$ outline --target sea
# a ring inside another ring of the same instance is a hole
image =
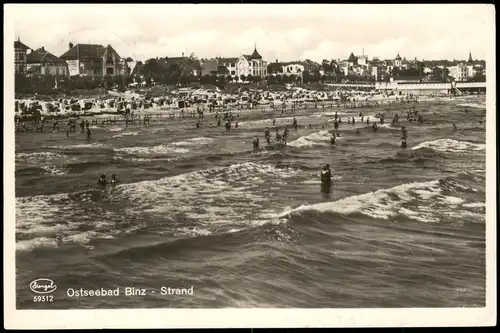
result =
[[[202,128],[196,129],[194,118],[176,119],[152,116],[149,126],[122,123],[91,126],[92,137],[89,141],[78,129],[67,138],[65,132],[17,133],[15,149],[16,243],[16,307],[20,309],[204,308],[353,308],[484,307],[486,295],[485,256],[485,97],[423,100],[415,104],[389,104],[369,109],[350,109],[334,106],[300,109],[293,112],[239,111],[239,126],[228,131],[217,126],[213,114],[205,113]],[[295,116],[300,129],[290,129],[287,146],[275,145],[273,124],[290,127]],[[57,289],[43,298],[29,287],[36,279],[50,279]],[[331,193],[321,192],[319,172],[327,162],[332,169],[333,185]],[[119,296],[77,296],[67,290],[118,290]],[[342,117],[339,137],[333,147],[329,142],[335,111]],[[408,122],[403,112],[411,106],[424,116],[424,123]],[[103,187],[96,184],[100,174],[116,175],[120,183]],[[377,114],[385,114],[386,121],[375,134],[370,127]],[[408,148],[400,148],[401,124],[408,130]],[[161,288],[183,288],[190,293],[164,295]],[[271,128],[271,146],[264,142],[264,128]],[[125,295],[125,288],[144,290],[136,295]],[[260,149],[251,147],[254,136],[260,137]],[[391,124],[392,115],[400,113],[400,124]],[[347,124],[347,117],[355,117],[356,124]],[[365,114],[363,123],[358,112]]]

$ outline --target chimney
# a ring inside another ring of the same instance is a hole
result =
[[[182,52],[182,58],[184,58],[184,52]]]
[[[72,42],[69,42],[69,49],[72,49],[74,45],[73,44]]]
[[[276,59],[276,63],[278,63],[278,59]]]
[[[44,46],[42,46],[41,49],[43,51],[45,51]]]

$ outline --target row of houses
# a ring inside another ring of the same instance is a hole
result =
[[[15,73],[28,76],[43,76],[47,75],[62,76],[85,75],[96,77],[101,77],[105,75],[117,76],[120,75],[130,74],[130,68],[129,64],[133,60],[129,58],[122,58],[111,45],[104,46],[97,44],[77,44],[69,43],[68,50],[58,57],[41,47],[37,49],[33,49],[21,42],[19,38],[14,43],[14,49],[15,57],[14,61]]]
[[[307,59],[303,61],[281,62],[277,60],[269,63],[262,58],[255,45],[252,54],[243,54],[237,57],[217,57],[209,59],[191,59],[190,70],[194,76],[219,75],[230,76],[235,79],[243,76],[264,77],[268,75],[302,75],[306,72],[323,74],[336,73],[342,76],[355,76],[370,77],[377,81],[389,78],[394,79],[397,73],[411,71],[421,73],[420,76],[432,73],[436,68],[448,70],[449,74],[457,81],[463,81],[479,73],[485,73],[485,61],[473,61],[470,51],[468,61],[420,61],[416,59],[408,60],[398,53],[394,59],[381,60],[376,57],[370,60],[363,50],[361,55],[355,56],[352,52],[346,60],[337,59],[325,60],[320,63]],[[14,43],[16,73],[29,76],[48,75],[64,76],[85,75],[96,77],[135,74],[141,74],[141,68],[136,68],[132,59],[128,58],[122,58],[111,45],[104,46],[97,44],[77,44],[69,43],[68,48],[59,58],[42,47],[34,50],[21,42],[19,38]],[[160,66],[174,62],[184,62],[188,59],[183,53],[181,57],[167,57],[156,60]]]

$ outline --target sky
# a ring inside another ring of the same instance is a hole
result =
[[[150,58],[179,56],[194,53],[198,58],[225,57],[238,57],[243,54],[251,54],[255,46],[265,61],[286,61],[310,59],[319,62],[323,59],[347,59],[351,51],[356,55],[366,54],[369,58],[394,59],[397,53],[409,60],[467,59],[470,50],[474,59],[484,59],[494,45],[490,45],[488,36],[494,29],[494,6],[481,4],[353,5],[329,4],[224,4],[196,5],[192,4],[146,5],[80,5],[31,4],[27,5],[5,5],[4,12],[14,23],[15,37],[33,49],[42,47],[59,57],[68,49],[69,43],[111,44],[120,55],[142,61]]]

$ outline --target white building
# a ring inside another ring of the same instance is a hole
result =
[[[305,66],[297,63],[292,63],[290,64],[289,64],[282,66],[283,73],[286,75],[300,75],[304,72]]]
[[[396,67],[401,68],[402,64],[402,59],[399,54],[399,52],[394,60],[394,67]]]
[[[262,56],[257,52],[256,47],[251,55],[243,55],[239,57],[236,63],[235,69],[236,77],[240,78],[243,74],[245,76],[252,75],[250,76],[264,77],[267,73],[267,62],[262,60]]]
[[[475,72],[474,68],[472,64],[468,64],[461,62],[463,63],[456,64],[458,65],[448,67],[449,73],[449,75],[453,77],[456,81],[463,81],[467,80],[468,77],[470,77],[474,76]]]
[[[358,65],[363,66],[367,66],[368,62],[368,57],[366,55],[362,55],[357,57]]]

